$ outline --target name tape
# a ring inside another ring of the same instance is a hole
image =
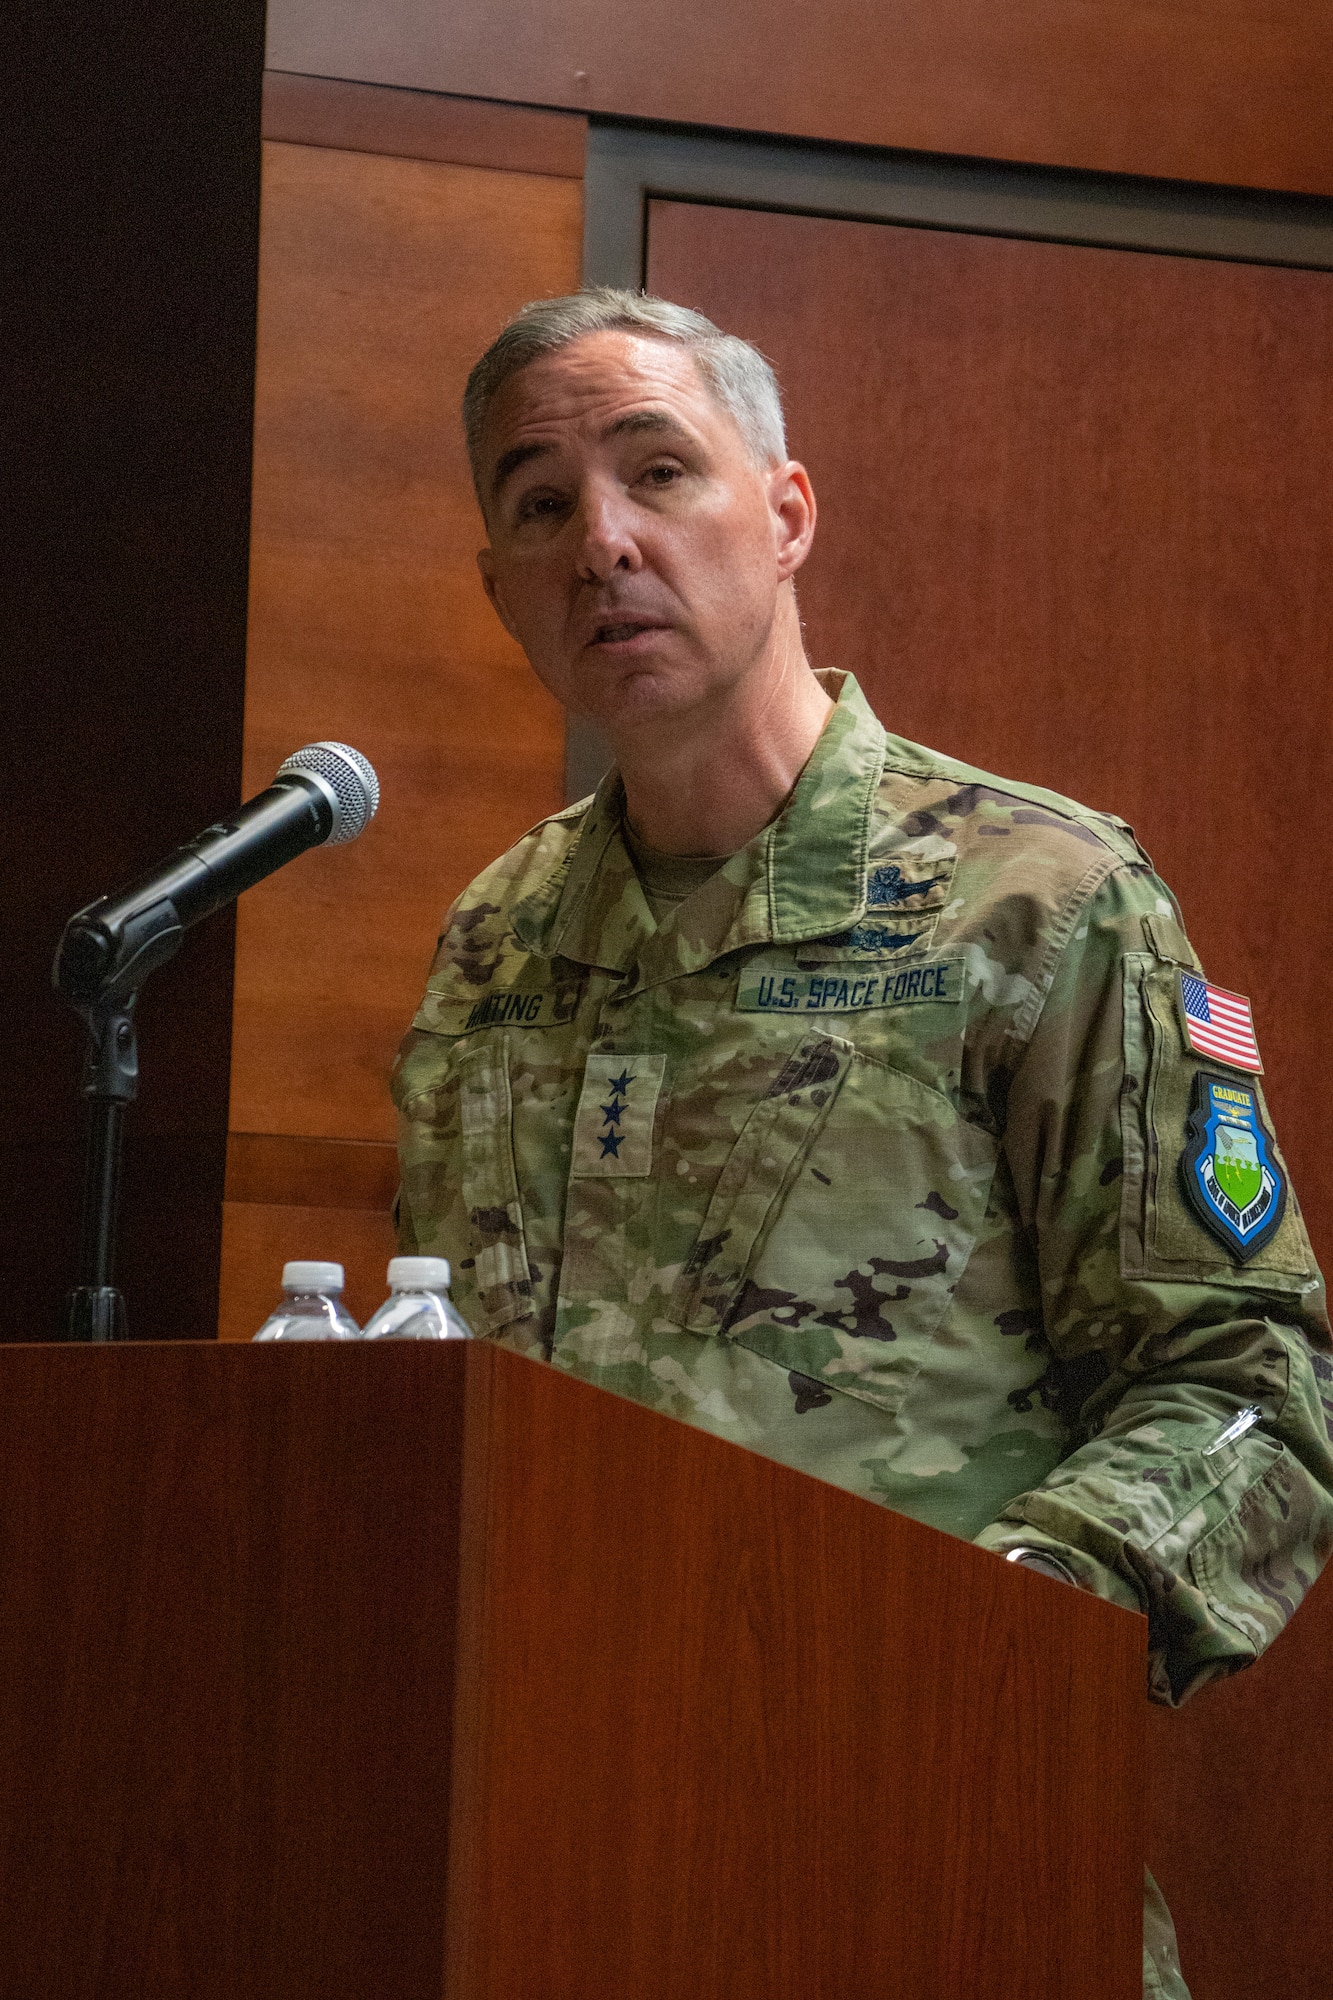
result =
[[[566,1006],[563,1016],[557,1016],[556,995],[550,991],[508,988],[490,991],[475,999],[442,995],[428,987],[413,1025],[417,1028],[443,1035],[458,1036],[475,1030],[512,1024],[525,1027],[544,1027],[556,1025],[559,1018],[567,1018],[572,1009]]]
[[[463,1033],[479,1028],[509,1024],[528,1026],[548,1025],[554,1017],[554,995],[548,991],[501,990],[488,993],[476,1001],[464,1019]]]

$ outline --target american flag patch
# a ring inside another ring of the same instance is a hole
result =
[[[1250,1002],[1243,996],[1213,986],[1201,977],[1182,971],[1178,980],[1182,1024],[1188,1046],[1197,1053],[1254,1074],[1264,1073],[1254,1032]]]

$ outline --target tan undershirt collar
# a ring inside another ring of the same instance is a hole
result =
[[[655,922],[660,924],[668,914],[713,876],[729,857],[713,855],[682,855],[666,853],[649,846],[637,837],[626,818],[622,823],[622,835]]]

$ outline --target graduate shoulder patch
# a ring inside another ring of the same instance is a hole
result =
[[[1187,1146],[1179,1161],[1183,1192],[1195,1216],[1238,1262],[1247,1262],[1270,1241],[1281,1223],[1286,1201],[1287,1183],[1274,1155],[1271,1138],[1264,1125],[1255,1087],[1238,1079],[1201,1071],[1194,1078],[1192,1100],[1186,1126]]]

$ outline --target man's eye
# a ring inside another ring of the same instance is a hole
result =
[[[517,512],[520,521],[555,517],[563,511],[565,503],[560,495],[550,492],[539,492],[522,497]]]
[[[659,487],[665,487],[680,479],[682,468],[676,464],[661,463],[650,466],[644,475],[650,484]]]

